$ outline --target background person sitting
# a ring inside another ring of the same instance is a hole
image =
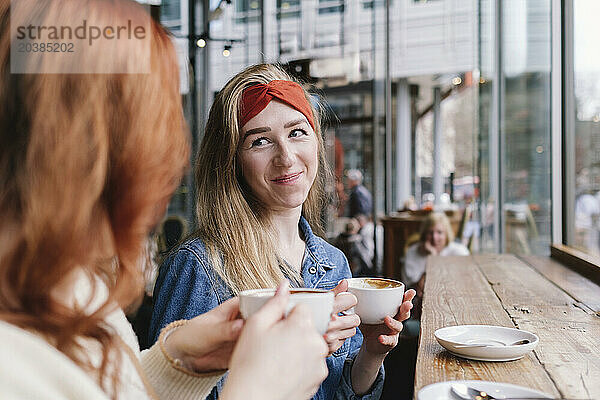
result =
[[[184,238],[187,233],[187,225],[185,220],[180,215],[171,215],[162,222],[158,240],[159,238],[158,250],[161,256],[166,256],[168,252]]]
[[[469,250],[462,244],[454,241],[454,233],[447,217],[444,213],[431,213],[422,223],[420,231],[419,241],[408,248],[401,273],[402,280],[405,284],[407,288],[415,288],[417,292],[417,298],[422,299],[425,277],[425,269],[427,257],[431,255],[449,256],[458,255],[462,256],[470,254]]]
[[[354,244],[359,238],[358,232],[360,228],[358,220],[354,218],[351,218],[346,222],[344,230],[336,237],[335,242],[335,246],[339,248],[344,254],[348,260],[349,265],[353,276],[357,276],[356,275],[359,269],[354,259],[353,255],[353,251]]]
[[[353,277],[362,276],[372,276],[375,272],[373,266],[374,257],[375,253],[374,249],[374,225],[365,214],[359,214],[356,218],[352,218],[347,222],[345,231],[337,237],[335,245],[343,251],[347,258],[351,269]]]

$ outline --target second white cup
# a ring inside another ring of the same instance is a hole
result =
[[[348,280],[348,291],[356,296],[358,302],[353,311],[360,317],[362,323],[371,325],[383,323],[385,316],[389,316],[394,317],[402,303],[405,287],[403,283],[398,281],[380,278],[352,278]]]

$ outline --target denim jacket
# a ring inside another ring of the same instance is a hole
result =
[[[155,302],[149,332],[149,343],[154,343],[157,339],[161,329],[172,321],[191,318],[210,310],[232,297],[232,293],[211,267],[204,243],[197,238],[186,242],[166,259],[161,266],[154,292]],[[313,288],[332,289],[344,278],[350,278],[351,274],[348,263],[342,252],[314,234],[306,220],[302,217],[298,225],[305,236],[306,250],[301,273],[305,287]],[[366,395],[358,396],[352,390],[350,372],[353,361],[362,343],[362,335],[359,330],[354,337],[345,340],[344,344],[326,360],[329,374],[313,398],[317,400],[344,399],[361,399],[365,400],[378,399],[383,388],[384,371],[382,366],[371,389]],[[223,384],[222,380],[207,399],[216,399]]]

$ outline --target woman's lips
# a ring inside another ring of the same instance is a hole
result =
[[[291,184],[297,181],[300,177],[302,173],[303,172],[299,172],[297,173],[289,174],[277,177],[271,181],[277,184]]]

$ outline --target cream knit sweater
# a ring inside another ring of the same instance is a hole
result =
[[[106,400],[110,397],[105,393],[97,382],[96,376],[89,374],[40,336],[0,320],[0,399],[5,400],[22,399],[41,400],[45,399],[62,400]],[[174,368],[165,357],[158,342],[153,347],[140,353],[138,342],[134,332],[121,309],[117,309],[106,317],[106,321],[131,351],[123,351],[120,364],[117,365],[119,382],[117,397],[120,400],[152,399],[152,395],[147,392],[146,387],[150,385],[159,399],[204,399],[224,373],[197,375],[191,375]],[[93,292],[89,282],[82,273],[77,272],[70,296],[65,300],[67,304],[74,304],[80,307],[87,305],[90,310],[95,310],[107,296],[107,289],[100,281],[92,303],[87,302]],[[82,343],[93,364],[99,367],[101,350],[97,342]],[[139,360],[137,368],[135,358]]]
[[[66,399],[107,400],[108,397],[93,378],[62,353],[53,347],[41,337],[0,320],[0,398],[8,400],[19,399],[45,399],[62,400]],[[135,335],[122,310],[112,314],[109,319],[125,343],[131,347],[134,354],[138,355],[147,380],[154,389],[160,399],[204,399],[223,374],[209,374],[200,377],[192,376],[174,369],[164,356],[158,344],[140,354]],[[128,356],[124,353],[119,375],[121,383],[118,395],[118,399],[149,399],[150,395],[145,391],[142,379]]]

